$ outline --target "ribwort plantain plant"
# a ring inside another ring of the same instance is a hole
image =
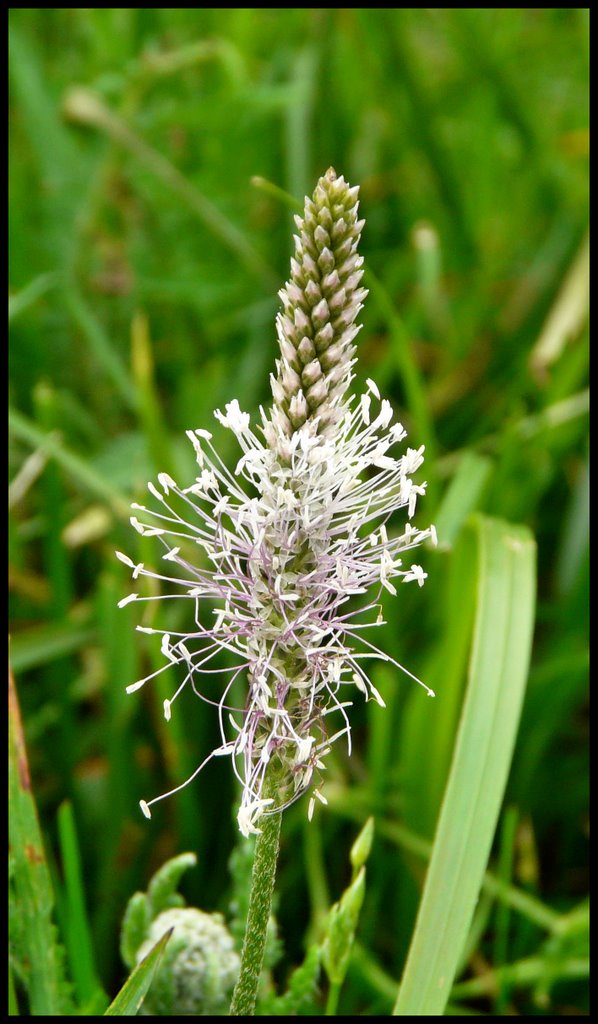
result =
[[[213,756],[229,756],[243,788],[237,822],[243,835],[258,834],[248,937],[232,1013],[252,1013],[274,878],[281,811],[310,789],[309,817],[316,798],[327,802],[320,788],[325,759],[333,743],[344,738],[351,749],[350,707],[355,690],[384,704],[363,663],[376,657],[407,671],[365,637],[368,629],[382,623],[381,590],[397,593],[394,581],[425,583],[426,574],[410,555],[425,539],[436,540],[434,526],[421,530],[410,524],[419,498],[427,486],[411,479],[423,462],[423,446],[395,454],[406,433],[372,379],[358,398],[351,393],[359,312],[367,293],[362,286],[363,260],[357,250],[364,221],[358,219],[358,192],[331,168],[319,181],[297,224],[290,279],[279,293],[283,307],[276,320],[280,354],[271,382],[273,402],[256,429],[235,398],[214,416],[236,436],[242,454],[233,473],[223,463],[206,429],[188,430],[200,473],[190,485],[182,488],[165,472],[148,485],[154,506],[135,505],[131,523],[142,536],[157,536],[164,547],[161,573],[118,553],[135,578],[152,575],[164,585],[163,599],[179,598],[189,602],[195,625],[181,634],[139,625],[141,631],[160,634],[165,667],[183,665],[184,678],[163,709],[168,721],[174,703],[189,686],[202,698],[201,678],[211,673],[228,674],[218,701],[219,742],[184,784],[190,782]],[[248,682],[243,707],[231,707],[232,684],[242,673]],[[396,511],[405,510],[408,518],[401,532],[388,536],[389,519]],[[216,658],[222,649],[234,655],[235,665],[223,671]],[[150,818],[152,805],[170,793],[140,803],[144,814]],[[119,602],[158,600],[133,593]],[[132,693],[151,680],[155,673],[127,687]],[[369,594],[364,607],[353,607],[352,597]],[[206,620],[206,604],[214,604],[211,622]]]

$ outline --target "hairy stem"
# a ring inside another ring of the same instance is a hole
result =
[[[256,840],[254,864],[252,874],[250,899],[246,929],[241,958],[241,968],[239,978],[234,990],[229,1015],[254,1015],[259,981],[263,965],[267,928],[270,916],[278,856],[281,819],[281,812],[263,816],[260,822],[262,829]]]

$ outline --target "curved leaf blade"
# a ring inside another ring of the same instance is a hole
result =
[[[154,946],[150,952],[132,972],[120,991],[103,1015],[137,1015],[146,994],[150,986],[165,947],[174,929],[169,929]]]
[[[448,1000],[483,879],[510,768],[528,670],[534,619],[535,595],[535,543],[528,529],[480,516],[473,519],[467,533],[476,542],[478,570],[476,617],[467,691],[460,726],[413,938],[394,1011],[398,1015],[443,1015]]]

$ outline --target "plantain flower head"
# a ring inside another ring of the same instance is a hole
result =
[[[188,602],[193,625],[183,634],[139,626],[142,631],[161,634],[165,666],[182,666],[184,678],[163,710],[169,720],[173,703],[187,687],[218,708],[220,742],[191,777],[213,756],[229,756],[243,789],[237,823],[243,835],[259,831],[260,816],[283,809],[311,787],[310,817],[315,797],[325,802],[316,783],[331,745],[343,736],[351,747],[349,712],[355,690],[384,704],[367,673],[365,662],[373,657],[397,664],[365,637],[364,632],[381,621],[379,599],[383,588],[395,595],[397,582],[423,584],[427,573],[411,560],[413,550],[428,538],[435,542],[434,526],[421,531],[410,523],[425,486],[411,479],[423,462],[423,447],[399,449],[407,434],[372,379],[361,396],[351,395],[358,315],[367,292],[361,287],[362,259],[356,251],[364,221],[357,220],[358,193],[331,169],[320,180],[298,223],[290,279],[280,293],[283,308],[276,320],[280,353],[271,381],[273,404],[255,427],[235,399],[214,417],[235,434],[241,455],[233,473],[222,462],[206,429],[187,431],[199,467],[196,479],[183,489],[164,472],[149,486],[152,507],[135,505],[131,523],[141,535],[159,537],[164,547],[162,572],[157,573],[117,552],[134,577],[149,575],[163,581],[166,599],[175,593]],[[223,680],[217,700],[207,696],[201,681],[211,673]],[[246,697],[242,707],[232,706],[233,683],[241,674],[246,681]],[[407,514],[402,532],[389,535],[386,524],[398,509]],[[226,674],[216,659],[222,649],[233,653],[235,664]],[[145,816],[160,797],[140,804]],[[132,693],[151,679],[150,675],[127,688]],[[120,602],[155,600],[132,594]],[[356,609],[350,599],[368,594]]]

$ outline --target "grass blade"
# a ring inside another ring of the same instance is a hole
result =
[[[578,334],[582,327],[588,314],[589,306],[589,273],[590,251],[589,235],[586,234],[547,318],[540,336],[529,357],[529,364],[533,372],[540,376],[558,360],[567,342]]]
[[[436,526],[439,546],[444,549],[450,549],[455,542],[464,522],[476,508],[493,468],[491,459],[472,451],[466,451],[447,489],[434,520]]]
[[[96,364],[110,381],[128,409],[135,410],[137,402],[135,390],[129,372],[109,337],[102,323],[74,284],[69,281],[64,290],[65,306],[89,350]]]
[[[394,1013],[398,1015],[443,1015],[486,868],[511,761],[527,675],[534,619],[535,545],[528,529],[477,516],[467,532],[476,540],[478,567],[478,598],[468,685],[457,741],[416,926]]]
[[[93,640],[95,631],[86,624],[65,621],[45,623],[25,629],[11,637],[11,659],[15,673],[20,673],[66,656],[82,648]]]
[[[64,933],[71,972],[79,1000],[82,1005],[96,1005],[96,1001],[104,1008],[109,1001],[103,995],[95,967],[91,935],[86,908],[81,860],[72,805],[66,802],[61,805],[58,814],[58,824],[61,858],[64,877]]]
[[[27,285],[14,294],[9,295],[9,323],[25,312],[56,285],[59,278],[55,272],[49,272],[38,275]]]
[[[12,942],[17,959],[21,962],[26,985],[31,1016],[61,1016],[71,1011],[69,990],[63,974],[63,951],[59,945],[53,920],[54,898],[39,825],[36,806],[32,793],[25,744],[16,692],[11,674],[9,678],[9,782],[10,810],[9,829],[15,903]]]
[[[9,409],[9,431],[14,436],[35,448],[44,451],[48,457],[56,460],[70,475],[77,483],[109,505],[117,516],[123,519],[128,519],[130,507],[126,496],[99,473],[84,459],[64,446],[58,432],[46,433],[16,409]]]
[[[172,929],[169,929],[156,944],[151,951],[141,962],[130,975],[123,987],[106,1011],[104,1015],[136,1015],[150,986],[163,951],[172,933]]]
[[[240,260],[253,276],[257,277],[266,287],[278,286],[278,277],[248,240],[241,230],[188,181],[186,177],[158,151],[154,149],[130,129],[126,123],[109,109],[97,95],[83,88],[75,87],[68,92],[63,105],[64,112],[69,120],[98,128],[136,157],[145,167],[183,202],[187,205],[209,231]]]

